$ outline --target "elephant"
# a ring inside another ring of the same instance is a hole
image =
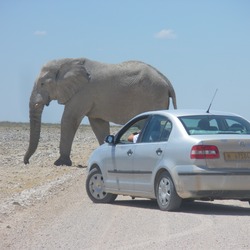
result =
[[[177,108],[175,91],[170,81],[161,73],[155,68],[145,63],[138,61],[128,61],[117,64],[111,64],[95,61],[85,58],[64,58],[47,62],[42,68],[36,80],[31,94],[29,103],[30,133],[29,146],[24,157],[24,163],[28,165],[30,157],[36,152],[39,141],[41,129],[41,116],[45,105],[49,105],[52,100],[56,100],[60,104],[65,105],[61,121],[60,154],[59,158],[53,163],[57,166],[64,165],[71,166],[72,162],[70,158],[71,149],[75,134],[83,118],[87,116],[91,127],[100,145],[104,142],[105,138],[110,132],[110,122],[117,124],[124,124],[134,116],[145,111],[160,109],[168,109],[170,104],[170,98],[172,98],[173,108]]]

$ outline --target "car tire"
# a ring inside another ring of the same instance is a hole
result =
[[[178,195],[171,177],[170,176],[167,172],[162,172],[159,176],[156,181],[156,197],[159,208],[164,211],[171,211],[176,210],[180,207],[182,200]]]
[[[89,197],[94,203],[111,203],[115,200],[117,196],[116,194],[106,193],[104,189],[104,183],[102,174],[100,170],[96,168],[93,168],[89,173],[86,180],[86,190]]]

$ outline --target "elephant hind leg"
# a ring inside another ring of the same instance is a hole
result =
[[[110,127],[109,122],[103,120],[98,118],[89,118],[89,121],[92,129],[100,145],[104,143],[104,140],[106,136],[110,134]]]

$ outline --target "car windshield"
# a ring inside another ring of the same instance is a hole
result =
[[[179,117],[179,118],[186,130],[189,135],[220,134],[250,134],[250,123],[242,118],[241,117],[233,116],[211,115],[196,115],[194,116],[185,116]]]

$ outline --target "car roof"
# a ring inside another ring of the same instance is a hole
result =
[[[151,115],[155,114],[164,115],[170,115],[176,117],[194,115],[225,115],[236,116],[240,116],[238,115],[233,113],[227,112],[218,111],[212,110],[208,112],[206,110],[192,109],[177,109],[173,110],[159,110],[151,111],[140,114],[141,115]]]

